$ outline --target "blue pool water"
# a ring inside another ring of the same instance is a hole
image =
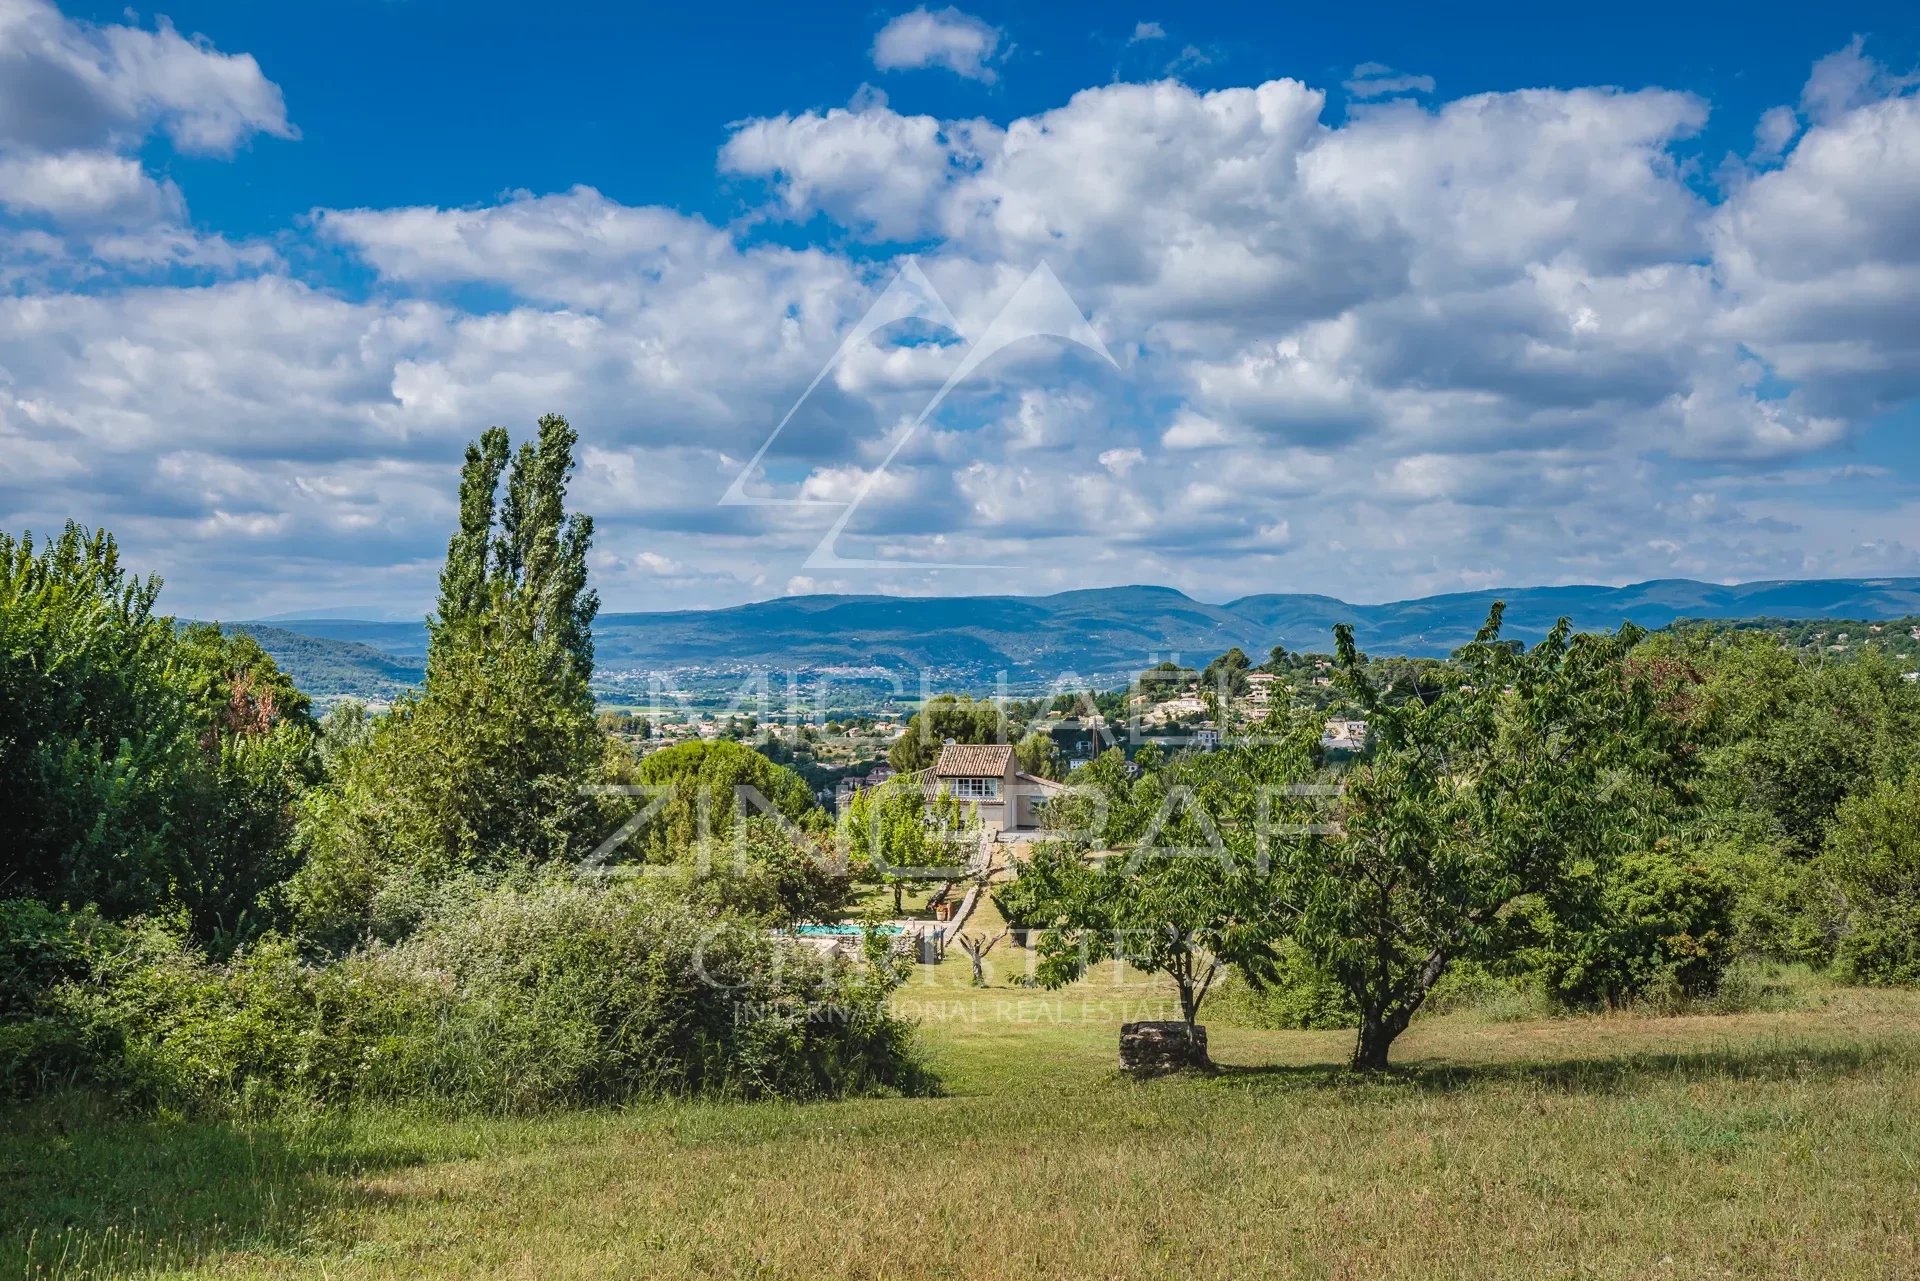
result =
[[[860,936],[863,932],[863,927],[857,924],[836,923],[832,924],[807,923],[796,926],[794,931],[797,935],[819,937]],[[880,933],[888,935],[901,933],[901,926],[882,924],[876,927]]]

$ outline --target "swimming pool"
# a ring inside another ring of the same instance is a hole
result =
[[[795,927],[793,932],[797,935],[811,937],[825,937],[862,936],[865,927],[855,923],[805,923]],[[902,932],[902,927],[895,925],[882,923],[875,927],[880,934],[887,935],[894,935]]]

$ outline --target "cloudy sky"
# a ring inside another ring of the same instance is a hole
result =
[[[803,591],[1021,592],[1153,581],[1208,599],[1290,590],[1372,601],[1503,584],[1920,574],[1920,25],[1907,6],[1618,5],[1541,22],[1538,7],[1335,6],[1310,14],[1279,5],[906,8],[512,6],[479,0],[343,0],[325,7],[189,0],[155,9],[0,0],[0,528],[52,530],[69,518],[114,529],[131,564],[164,574],[171,611],[234,618],[344,607],[415,617],[429,606],[463,444],[491,422],[523,433],[543,411],[568,413],[583,437],[577,501],[597,518],[596,581],[609,610],[715,606]]]

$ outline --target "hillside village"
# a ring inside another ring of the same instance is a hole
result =
[[[1063,778],[1107,749],[1118,748],[1130,757],[1149,742],[1161,750],[1215,750],[1230,735],[1259,723],[1278,707],[1324,712],[1321,746],[1329,754],[1356,755],[1366,744],[1366,722],[1342,703],[1332,679],[1333,657],[1325,653],[1294,653],[1276,645],[1257,667],[1237,646],[1199,668],[1181,665],[1176,656],[1147,667],[1123,688],[1006,700],[1007,718],[1021,733],[1040,732],[1052,741],[1059,764],[1048,772]],[[600,723],[642,757],[689,741],[727,740],[746,744],[805,778],[821,804],[841,808],[854,793],[892,778],[889,749],[910,730],[913,708],[903,695],[886,698],[882,710],[821,715],[830,687],[806,685],[793,711],[781,712],[762,682],[729,707],[696,709],[682,691],[669,706],[602,711]],[[1908,681],[1920,681],[1920,616],[1889,620],[1679,619],[1668,630],[1767,634],[1811,662],[1842,659],[1871,646],[1899,665]],[[1427,658],[1382,657],[1370,661],[1386,685],[1413,678],[1439,663]]]
[[[1148,744],[1160,752],[1217,750],[1231,736],[1264,722],[1273,711],[1291,707],[1326,713],[1321,742],[1328,754],[1354,754],[1365,746],[1366,721],[1346,714],[1333,688],[1331,655],[1292,654],[1277,646],[1257,668],[1237,646],[1197,669],[1168,658],[1148,668],[1121,689],[1054,694],[1051,698],[1006,699],[1002,737],[1012,741],[1040,735],[1048,744],[1030,777],[1058,783],[1105,751],[1118,749],[1129,759]],[[911,713],[821,715],[807,706],[785,715],[739,707],[695,710],[683,700],[676,706],[601,711],[599,723],[641,758],[690,742],[728,741],[744,744],[805,778],[820,804],[841,811],[860,790],[884,784],[900,772],[890,759],[895,745],[915,728]],[[1409,667],[1425,660],[1391,660]]]

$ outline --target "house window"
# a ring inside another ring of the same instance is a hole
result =
[[[997,799],[999,794],[999,778],[956,778],[951,781],[951,792],[957,798],[965,800]]]

